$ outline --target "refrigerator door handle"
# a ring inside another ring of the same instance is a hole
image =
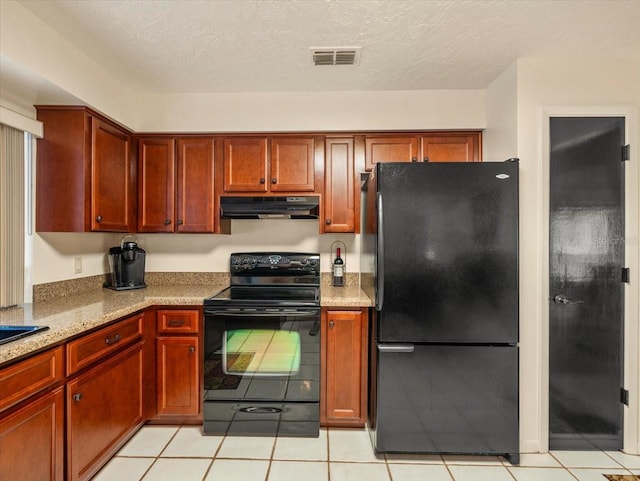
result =
[[[414,352],[415,345],[411,344],[384,344],[382,345],[378,345],[378,349],[380,352],[397,353],[407,353]]]
[[[377,252],[376,273],[377,282],[376,295],[376,308],[378,311],[382,311],[384,300],[384,243],[383,220],[383,199],[381,193],[377,193],[376,203],[377,219],[377,244],[376,248]]]

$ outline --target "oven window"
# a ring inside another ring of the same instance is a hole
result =
[[[301,341],[299,332],[267,329],[234,329],[225,331],[222,353],[223,371],[226,375],[279,376],[286,375],[295,375],[300,371],[301,357]]]

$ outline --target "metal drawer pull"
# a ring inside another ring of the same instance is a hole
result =
[[[111,337],[105,338],[105,343],[108,345],[112,345],[116,343],[121,339],[120,335],[116,333],[113,337]]]
[[[172,327],[179,327],[184,325],[184,320],[171,319],[168,321],[168,325]]]
[[[399,344],[397,345],[391,344],[387,345],[379,345],[377,349],[381,352],[402,353],[407,353],[414,352],[415,346],[412,344]]]

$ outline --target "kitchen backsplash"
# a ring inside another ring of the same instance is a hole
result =
[[[102,288],[104,284],[108,279],[108,273],[80,278],[33,285],[33,301],[37,302],[49,300],[58,297],[65,297],[89,290]],[[145,283],[150,286],[157,285],[188,285],[211,284],[224,284],[229,282],[229,272],[146,272],[145,277]],[[346,273],[346,286],[357,286],[359,282],[359,273]],[[332,282],[332,274],[324,271],[321,275],[321,286],[330,286]]]

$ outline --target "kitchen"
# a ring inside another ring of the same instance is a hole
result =
[[[18,3],[3,1],[2,30],[3,71],[8,73],[18,64],[49,79],[89,104],[137,131],[184,132],[270,132],[330,130],[378,130],[483,129],[484,159],[521,158],[521,213],[520,249],[523,254],[520,267],[521,353],[521,448],[523,452],[546,452],[544,365],[544,311],[548,305],[545,296],[545,200],[544,133],[540,123],[543,116],[564,113],[573,105],[575,114],[590,115],[610,113],[629,116],[628,143],[638,145],[637,110],[640,95],[637,60],[621,62],[613,58],[568,60],[521,58],[510,64],[485,88],[460,90],[442,89],[344,93],[323,91],[311,94],[300,92],[239,94],[141,95],[94,64],[91,59],[41,23],[37,17]],[[225,272],[231,251],[253,251],[266,245],[269,249],[321,252],[323,273],[330,271],[330,247],[335,239],[346,243],[348,273],[360,272],[356,235],[318,234],[318,222],[274,221],[233,221],[231,236],[203,236],[179,234],[138,234],[139,241],[149,253],[146,269],[150,272]],[[33,285],[103,274],[105,270],[104,252],[121,240],[118,234],[53,234],[34,235],[32,281]],[[632,354],[637,352],[637,286],[631,286],[627,303],[626,369],[631,394],[638,389],[638,370]],[[630,452],[637,452],[638,412],[637,395],[632,395],[625,422],[625,446],[631,444]],[[9,84],[3,82],[3,106],[34,119],[34,111],[20,105],[25,103],[6,90]],[[628,190],[630,196],[637,195],[637,168],[632,161],[626,171],[633,185]],[[629,266],[637,265],[637,246],[628,245]],[[637,238],[637,214],[628,223],[632,238]],[[82,274],[74,274],[73,257],[82,257]],[[38,51],[25,51],[24,46],[33,42],[38,45]],[[29,97],[27,105],[38,103],[38,99]],[[66,69],[50,65],[50,58]],[[629,199],[632,209],[638,200]],[[23,32],[17,25],[29,25]],[[80,68],[85,75],[73,75]]]

